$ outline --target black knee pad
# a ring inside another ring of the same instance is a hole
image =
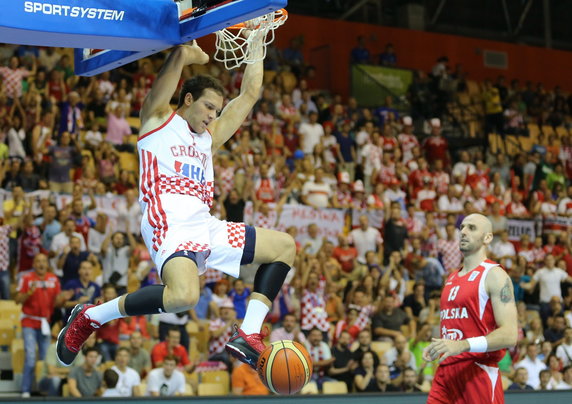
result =
[[[166,312],[163,304],[163,297],[165,286],[163,285],[152,285],[142,288],[133,293],[127,294],[125,301],[125,311],[128,316],[135,316],[140,315],[164,313]]]
[[[290,269],[290,266],[282,262],[275,262],[261,265],[255,275],[254,282],[254,290],[252,290],[265,296],[272,302],[274,301],[280,290]]]

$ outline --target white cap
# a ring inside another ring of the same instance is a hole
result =
[[[433,118],[430,120],[431,126],[436,127],[441,127],[441,122],[439,118]]]
[[[338,177],[338,181],[341,183],[349,184],[351,183],[350,178],[350,176],[348,172],[339,172]]]
[[[353,191],[356,192],[365,192],[365,190],[363,182],[360,180],[356,180],[353,185]]]
[[[403,118],[403,124],[406,126],[410,126],[414,123],[412,123],[412,118],[410,116],[406,116],[404,117]]]

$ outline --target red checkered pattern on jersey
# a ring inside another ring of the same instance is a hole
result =
[[[241,223],[227,222],[227,229],[228,241],[229,245],[233,248],[238,248],[243,249],[245,245],[245,224]]]
[[[255,212],[254,222],[254,226],[257,227],[274,230],[275,216],[276,215],[271,215],[267,216],[259,212]]]
[[[462,257],[459,247],[458,241],[454,240],[446,240],[440,239],[437,244],[438,252],[442,255],[442,259],[445,270],[449,272],[458,268],[461,263]]]
[[[346,206],[351,204],[352,202],[352,197],[351,192],[347,191],[339,191],[339,189],[336,193],[336,197],[338,202],[340,206]]]
[[[435,189],[439,195],[447,193],[450,182],[450,177],[448,173],[444,172],[435,172],[433,175],[433,184],[435,185]]]
[[[9,235],[12,230],[12,227],[8,225],[3,225],[5,226],[0,226],[0,271],[8,270],[10,260],[9,251]]]
[[[401,146],[404,155],[406,154],[410,154],[412,149],[417,146],[419,146],[419,143],[417,139],[414,135],[410,134],[403,133],[398,135],[398,140]]]
[[[226,330],[219,337],[215,338],[211,338],[209,342],[209,355],[211,355],[223,352],[226,344],[232,335],[234,330],[232,325],[227,325],[222,319],[218,318],[211,321],[209,327],[209,331],[213,332],[226,327]]]
[[[188,250],[189,251],[196,252],[200,252],[207,251],[211,248],[208,244],[204,244],[196,243],[192,241],[182,243],[177,247],[176,252]]]
[[[301,302],[301,329],[305,330],[309,330],[316,327],[322,331],[327,332],[329,329],[329,325],[327,318],[326,306],[323,292],[318,291],[314,293],[304,289]]]
[[[520,216],[528,214],[528,210],[526,208],[522,203],[512,202],[508,204],[507,209],[507,214],[511,214]]]
[[[538,263],[543,261],[546,255],[546,253],[543,248],[534,248],[532,251],[533,259],[534,257],[534,262]]]
[[[14,70],[7,67],[0,67],[0,75],[4,84],[5,88],[5,93],[8,98],[18,98],[22,96],[22,79],[28,76],[29,72],[24,69],[16,69]]]
[[[215,283],[220,280],[224,278],[224,273],[220,271],[215,270],[211,268],[207,268],[207,269],[204,275],[206,284]]]
[[[390,179],[396,178],[395,175],[395,166],[393,163],[389,165],[385,165],[381,164],[378,173],[377,177],[378,181],[380,181],[385,184],[390,184],[388,183],[392,180]]]
[[[233,189],[234,185],[234,170],[231,166],[227,168],[219,168],[219,185],[224,193],[228,194]]]
[[[362,307],[355,324],[360,330],[362,330],[369,326],[369,325],[371,321],[371,316],[374,310],[374,306],[370,304]]]
[[[200,199],[204,203],[211,207],[214,193],[214,182],[206,182],[204,185],[189,178],[177,176],[167,176],[160,173],[159,190],[160,193],[165,193],[185,195],[194,196]]]

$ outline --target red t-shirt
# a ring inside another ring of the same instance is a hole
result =
[[[356,259],[358,255],[357,249],[354,247],[349,247],[345,248],[339,247],[335,247],[333,250],[333,256],[340,264],[344,272],[348,273],[352,272],[354,259]]]
[[[59,293],[61,288],[59,280],[53,273],[46,273],[44,277],[40,278],[34,271],[23,276],[20,280],[18,287],[18,293],[27,293],[35,285],[35,290],[31,296],[23,303],[22,312],[27,315],[41,317],[45,318],[49,321],[54,311],[54,307],[56,298]],[[22,327],[41,329],[41,321],[28,318],[22,318],[21,323]]]
[[[120,324],[118,320],[113,320],[103,325],[97,330],[96,334],[97,338],[110,343],[115,344],[119,344],[119,330]]]
[[[163,362],[164,358],[168,355],[168,346],[166,340],[155,345],[152,350],[151,356],[153,367],[157,367],[157,362]],[[173,355],[179,359],[178,366],[187,366],[190,362],[187,351],[184,346],[178,344],[173,350]]]

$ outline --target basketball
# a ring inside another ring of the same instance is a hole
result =
[[[257,366],[259,375],[263,383],[267,386],[269,390],[277,394],[291,395],[296,393],[302,389],[310,380],[312,373],[312,361],[307,351],[303,345],[297,342],[285,340],[281,340],[273,343],[261,353]]]

